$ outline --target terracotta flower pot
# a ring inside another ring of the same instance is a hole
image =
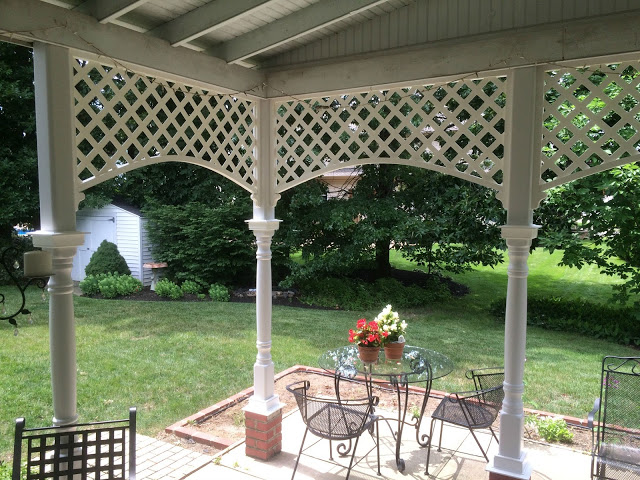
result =
[[[404,342],[393,342],[385,345],[384,350],[386,359],[391,360],[400,360],[402,357],[403,351],[405,344]]]
[[[359,357],[363,363],[374,363],[377,361],[380,349],[380,347],[374,347],[358,345]]]

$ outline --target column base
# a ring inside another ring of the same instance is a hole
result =
[[[280,452],[282,448],[282,405],[279,403],[279,408],[268,414],[264,414],[253,412],[247,406],[245,409],[245,426],[246,430],[245,449],[245,454],[250,457],[256,458],[262,460],[268,460]]]
[[[496,455],[490,462],[486,469],[489,473],[489,480],[530,480],[532,473],[532,467],[526,459],[526,452],[522,452],[521,458],[517,459]]]

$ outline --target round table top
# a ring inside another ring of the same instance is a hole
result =
[[[453,369],[453,362],[444,354],[420,347],[406,345],[404,349],[402,359],[398,360],[389,360],[385,358],[384,349],[381,349],[377,362],[371,364],[362,362],[358,355],[358,347],[354,345],[348,345],[327,351],[318,358],[320,367],[345,377],[352,378],[359,374],[369,374],[374,377],[387,378],[402,376],[409,382],[417,382],[426,381],[428,374],[428,364],[432,370],[432,379],[440,378],[450,373]]]

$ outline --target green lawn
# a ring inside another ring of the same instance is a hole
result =
[[[255,305],[230,303],[133,302],[79,298],[75,299],[77,325],[78,389],[78,409],[82,421],[125,417],[129,405],[139,406],[139,432],[152,435],[169,425],[251,385],[256,351]],[[471,286],[471,295],[442,304],[399,312],[408,321],[408,342],[444,352],[452,358],[456,367],[452,374],[434,382],[434,389],[450,390],[470,388],[463,375],[466,368],[502,364],[503,358],[504,326],[486,313],[486,308],[493,299],[503,297],[506,291],[506,265],[494,270],[482,269],[455,278]],[[633,355],[638,351],[611,343],[532,327],[528,330],[525,406],[586,418],[599,391],[600,359],[606,354]],[[14,418],[25,415],[28,426],[50,425],[52,416],[48,345],[47,308],[35,290],[30,292],[29,307],[36,314],[33,326],[20,319],[20,334],[14,337],[7,322],[1,323],[0,373],[2,380],[0,391],[0,459],[6,459],[11,451]],[[373,318],[379,311],[353,312],[302,309],[275,306],[273,310],[273,356],[277,372],[296,364],[316,365],[318,356],[326,349],[346,344],[348,331],[359,317]],[[610,290],[605,277],[584,269],[577,274],[567,269],[559,269],[548,255],[536,253],[530,263],[530,293],[548,295],[562,293],[606,300]]]

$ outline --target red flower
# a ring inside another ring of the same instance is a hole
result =
[[[350,329],[348,338],[350,343],[366,346],[372,346],[376,347],[381,346],[382,339],[380,335],[381,333],[377,322],[373,321],[367,322],[366,318],[362,318],[357,321],[357,329]],[[389,334],[385,332],[386,333],[385,338]]]

